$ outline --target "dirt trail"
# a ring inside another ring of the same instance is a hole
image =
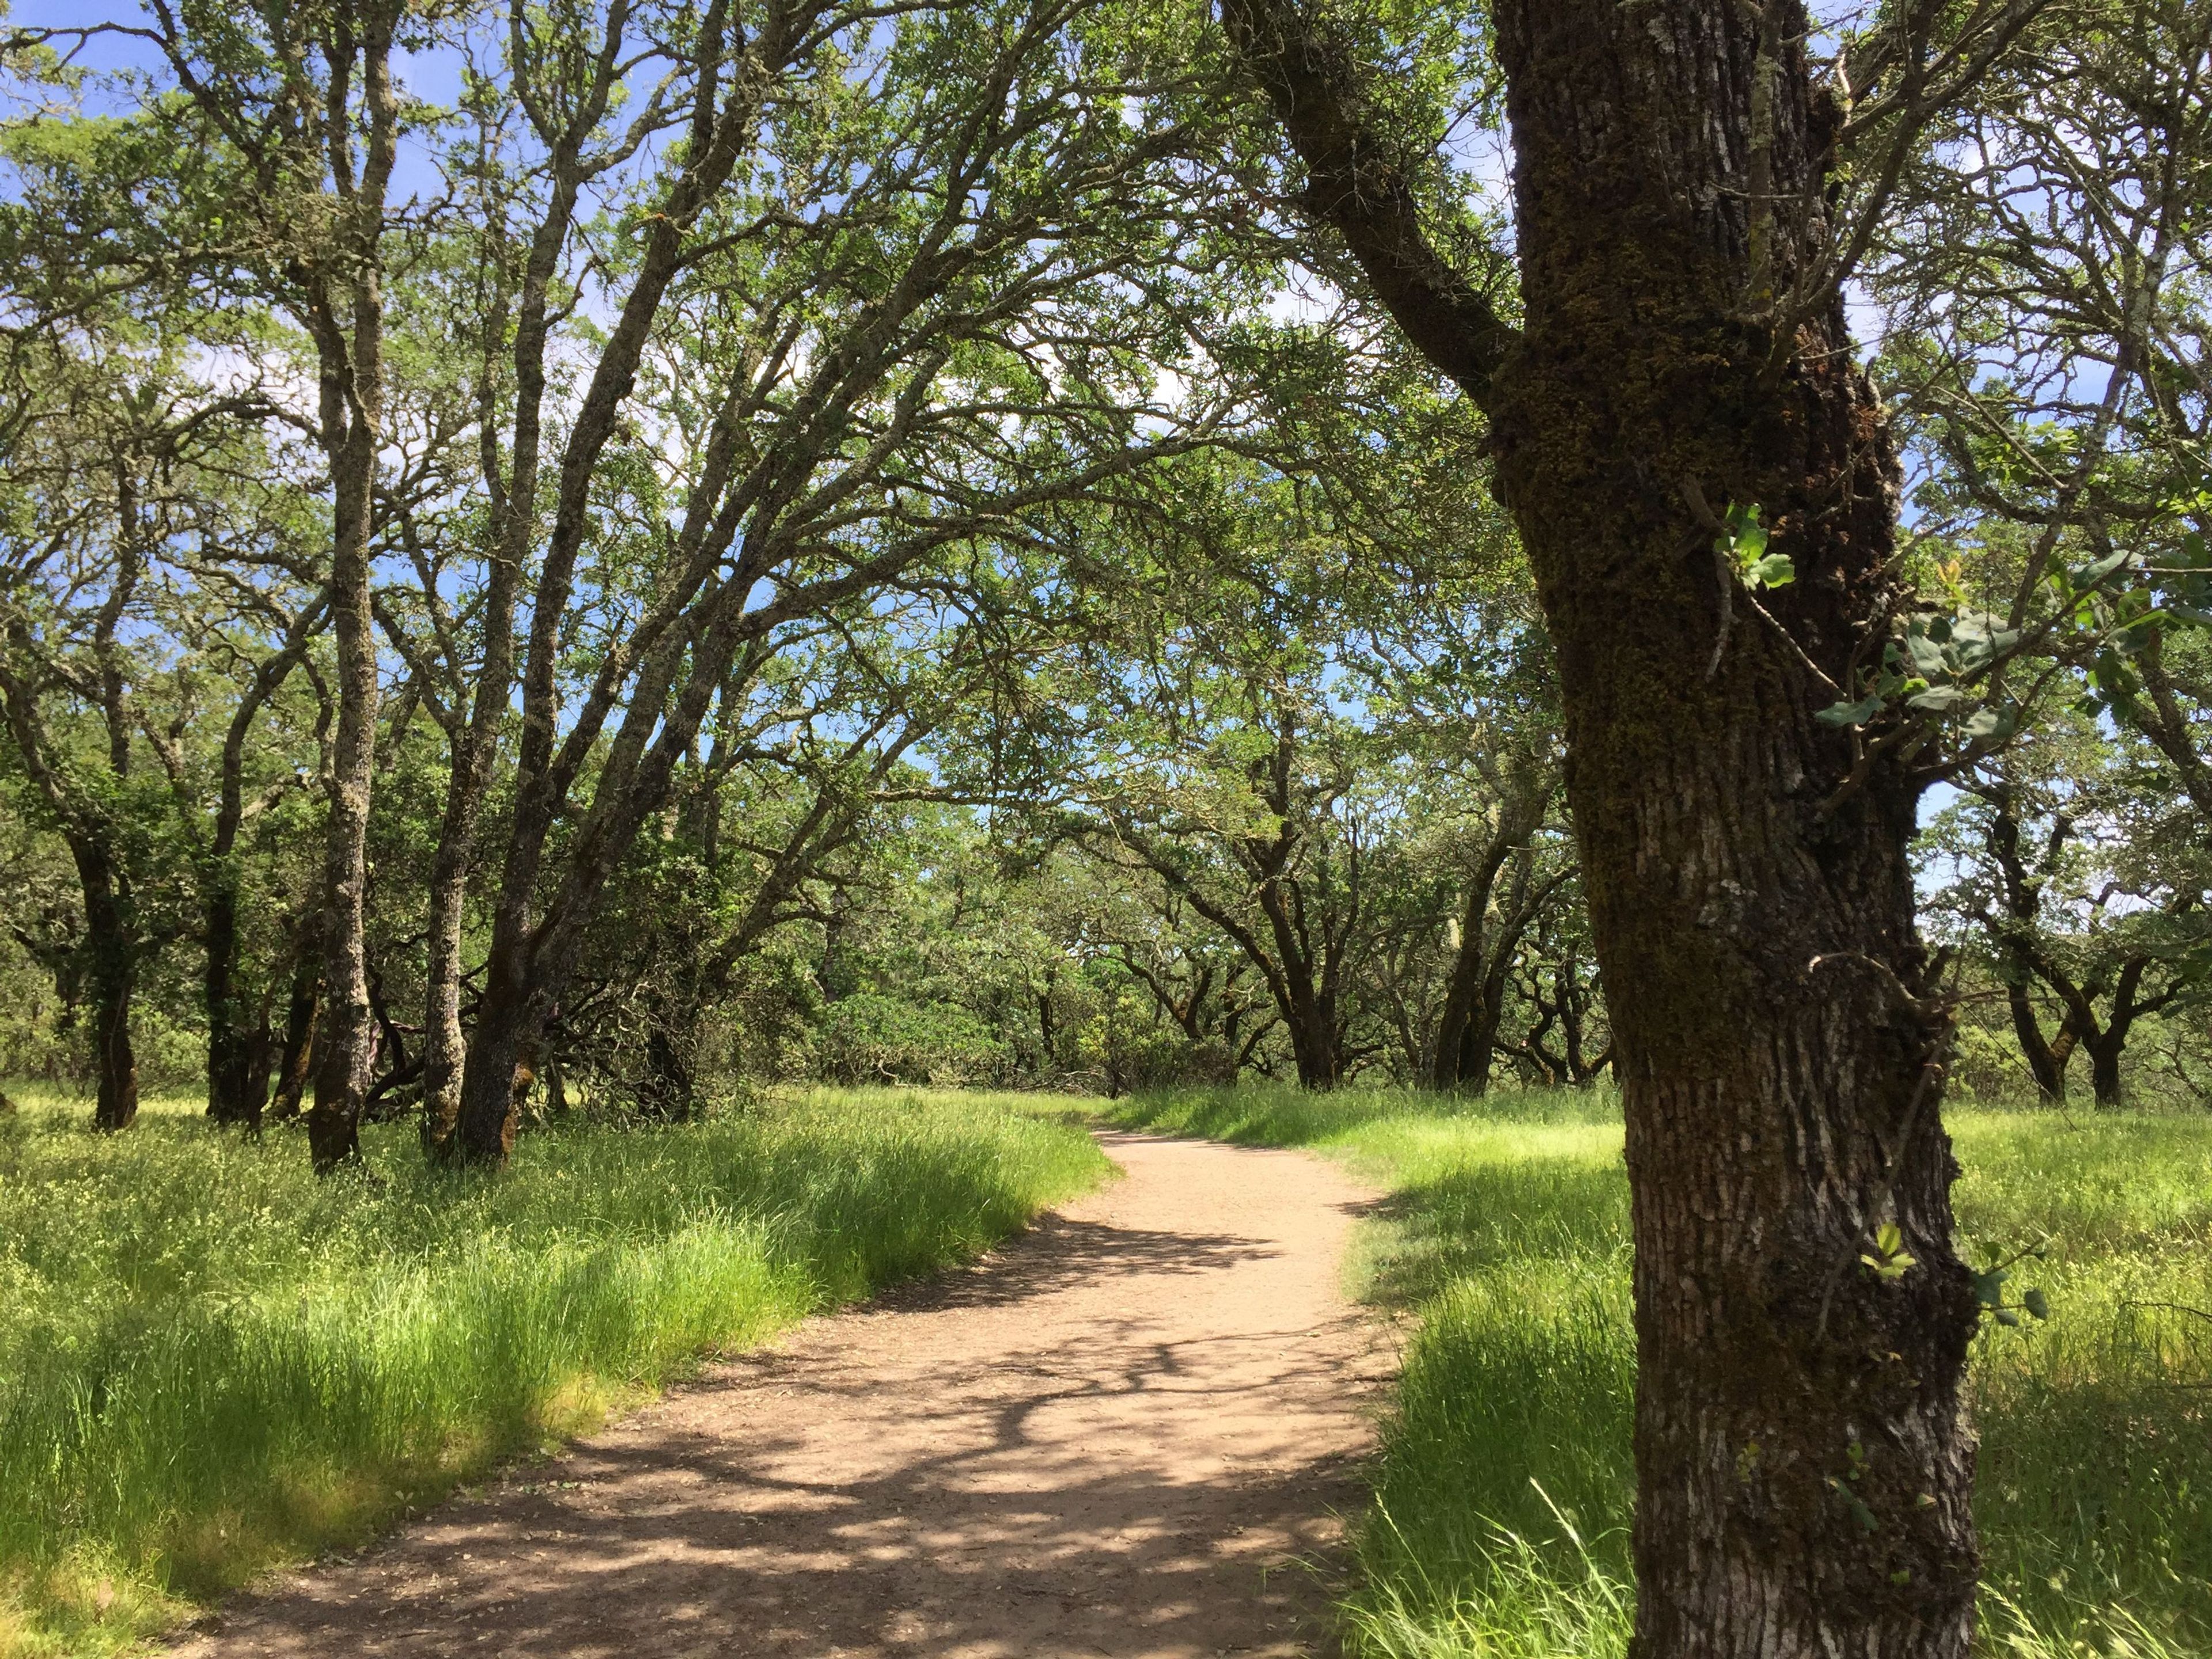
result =
[[[1359,1501],[1349,1467],[1369,1441],[1368,1408],[1392,1361],[1384,1336],[1342,1299],[1340,1258],[1365,1194],[1325,1163],[1300,1154],[1109,1133],[1101,1139],[1128,1176],[1069,1206],[981,1264],[848,1314],[808,1322],[773,1348],[724,1366],[550,1463],[515,1471],[347,1565],[300,1573],[230,1608],[219,1628],[179,1650],[198,1659],[251,1655],[778,1656],[778,1659],[1148,1659],[1322,1654],[1343,1514]]]

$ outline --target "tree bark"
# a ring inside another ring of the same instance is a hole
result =
[[[1503,975],[1486,975],[1472,1015],[1462,1024],[1454,1060],[1453,1086],[1478,1097],[1487,1091],[1497,1036],[1503,1014]]]
[[[2110,1028],[2099,1038],[2085,1042],[2090,1054],[2093,1095],[2098,1107],[2113,1110],[2124,1104],[2119,1062],[2126,1037],[2124,1028]]]
[[[323,995],[308,1134],[312,1163],[324,1173],[360,1157],[359,1124],[372,1080],[374,1032],[368,986],[364,907],[367,882],[366,839],[373,784],[380,687],[371,592],[371,549],[376,470],[383,432],[383,295],[380,251],[386,195],[396,155],[398,101],[389,68],[397,0],[356,6],[333,34],[330,52],[333,77],[350,76],[357,49],[365,140],[360,179],[345,180],[337,270],[317,275],[311,306],[319,362],[323,438],[331,466],[333,518],[330,611],[338,676],[338,710],[331,756],[325,865]],[[342,283],[349,299],[343,319],[331,298]],[[351,119],[342,101],[329,119],[340,125]]]
[[[238,837],[247,817],[242,782],[246,745],[259,713],[301,658],[322,611],[320,599],[303,610],[288,631],[283,645],[258,667],[228,725],[221,756],[218,805],[202,880],[204,946],[203,990],[207,1030],[208,1117],[216,1121],[243,1124],[258,1132],[265,1103],[266,1005],[251,1025],[245,1012],[246,994],[238,979],[240,871],[236,853]]]
[[[204,903],[204,955],[203,994],[207,1024],[207,1115],[211,1121],[259,1129],[264,1103],[254,1073],[255,1032],[246,1022],[241,1007],[241,988],[238,983],[238,879],[234,863],[226,854],[209,874]]]
[[[8,652],[0,657],[0,708],[23,767],[58,824],[77,872],[86,933],[77,956],[92,1015],[97,1080],[94,1124],[103,1131],[120,1131],[134,1121],[140,1103],[130,1024],[138,958],[129,872],[118,854],[118,830],[98,799],[73,782],[67,763],[55,750],[46,725],[28,629],[19,620],[9,629]],[[128,773],[128,732],[119,677],[103,675],[110,776],[118,783]],[[121,574],[99,623],[98,647],[106,656],[131,576]]]
[[[490,503],[489,570],[484,595],[483,657],[468,723],[455,738],[447,797],[430,882],[426,981],[422,1136],[426,1151],[441,1158],[454,1155],[467,1045],[460,1014],[462,932],[468,883],[476,861],[482,809],[514,687],[515,603],[537,520],[535,507],[543,459],[544,401],[552,287],[584,179],[580,152],[617,88],[618,52],[604,53],[579,111],[554,140],[548,162],[553,192],[533,235],[519,301],[512,360],[516,380],[513,439],[507,467],[501,465],[494,420],[497,383],[488,362],[481,379],[478,417],[484,437],[481,470]],[[503,336],[504,307],[498,306],[486,331],[487,349],[495,349]]]
[[[297,1117],[313,1066],[315,1040],[319,1012],[321,975],[321,952],[319,940],[312,930],[295,944],[284,1038],[275,1085],[266,1112],[280,1120]],[[302,931],[311,930],[313,923],[303,920]]]
[[[103,850],[93,849],[93,857],[77,856],[87,925],[88,986],[98,1062],[98,1079],[94,1126],[111,1133],[131,1127],[138,1111],[138,1083],[131,1031],[137,953],[126,918],[129,895]]]
[[[2070,1027],[2063,1027],[2059,1045],[2045,1040],[2024,975],[2008,981],[2006,988],[2008,1007],[2016,1037],[2041,1099],[2057,1105],[2066,1099],[2066,1061],[2071,1053]]]
[[[1346,53],[1290,0],[1223,0],[1224,17],[1310,167],[1309,202],[1339,228],[1410,337],[1488,410],[1500,489],[1521,530],[1562,670],[1572,805],[1624,1092],[1635,1259],[1636,1659],[1844,1654],[1881,1659],[1964,1659],[1979,1566],[1970,1504],[1974,1455],[1959,1388],[1978,1308],[1954,1245],[1948,1191],[1957,1170],[1938,1116],[1950,1024],[1915,927],[1909,851],[1919,786],[1893,746],[1867,752],[1815,720],[1889,626],[1898,472],[1881,403],[1856,365],[1838,297],[1778,320],[1772,298],[1820,256],[1823,228],[1792,215],[1820,202],[1828,111],[1811,92],[1802,6],[1717,0],[1508,0],[1492,13],[1512,131],[1522,329],[1516,337],[1430,249],[1388,141],[1370,133]],[[1757,504],[1797,578],[1759,605],[1717,550],[1717,503]],[[1861,1262],[1893,1224],[1912,1261],[1887,1279]]]
[[[1498,821],[1470,872],[1461,921],[1460,943],[1437,1025],[1431,1065],[1431,1085],[1440,1091],[1460,1089],[1479,1096],[1486,1089],[1492,1043],[1502,1016],[1502,992],[1511,954],[1532,914],[1524,903],[1530,869],[1526,854],[1529,840],[1540,823],[1544,805],[1555,784],[1516,770],[1498,810]],[[1488,922],[1497,880],[1508,860],[1517,859],[1515,902],[1493,938]]]
[[[1432,1086],[1480,1096],[1486,1091],[1515,952],[1559,879],[1533,886],[1534,856],[1525,838],[1535,828],[1532,822],[1526,831],[1502,831],[1493,843],[1496,859],[1486,855],[1470,892],[1462,927],[1461,945],[1439,1024]],[[1510,855],[1514,868],[1507,901],[1498,908],[1495,928],[1490,914],[1498,868]]]

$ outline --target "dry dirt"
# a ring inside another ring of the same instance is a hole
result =
[[[1213,1655],[1305,1656],[1329,1651],[1327,1610],[1341,1571],[1340,1517],[1359,1502],[1352,1467],[1369,1443],[1375,1394],[1394,1363],[1387,1335],[1344,1300],[1340,1267],[1350,1229],[1371,1197],[1323,1162],[1301,1154],[1109,1133],[1101,1139],[1127,1176],[1063,1209],[975,1267],[797,1328],[775,1346],[726,1364],[552,1462],[513,1471],[345,1565],[327,1565],[270,1584],[179,1651],[187,1656],[777,1656],[779,1659],[1190,1659]]]

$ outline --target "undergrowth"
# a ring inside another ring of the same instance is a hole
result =
[[[1352,1646],[1374,1659],[1601,1659],[1625,1653],[1634,1601],[1626,1541],[1633,1488],[1629,1443],[1634,1370],[1626,1202],[1617,1103],[1602,1095],[1510,1092],[1480,1101],[1358,1090],[1331,1097],[1250,1090],[1170,1093],[1113,1103],[1109,1113],[1122,1124],[1338,1152],[1393,1192],[1364,1268],[1368,1295],[1419,1317],[1376,1472],[1375,1503],[1358,1536],[1363,1586],[1346,1611]],[[2125,1114],[1966,1109],[1947,1112],[1965,1173],[1954,1195],[1965,1238],[2014,1246],[2050,1237],[2035,1276],[2052,1307],[2049,1323],[1985,1328],[1974,1345],[1969,1386],[1982,1442],[1976,1507],[1985,1560],[1979,1651],[2011,1659],[2172,1659],[2212,1653],[2212,1120]]]
[[[580,1126],[525,1136],[508,1171],[494,1177],[427,1168],[405,1124],[370,1131],[367,1170],[317,1182],[294,1133],[248,1141],[181,1109],[150,1109],[122,1136],[94,1135],[82,1107],[33,1106],[0,1119],[0,1656],[100,1654],[124,1648],[272,1563],[353,1541],[502,1458],[596,1426],[611,1408],[680,1374],[703,1353],[743,1346],[804,1315],[980,1251],[1107,1170],[1085,1135],[987,1098],[823,1093],[704,1124],[642,1132]]]

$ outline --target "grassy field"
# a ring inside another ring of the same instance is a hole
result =
[[[703,1352],[743,1346],[802,1316],[979,1251],[1108,1169],[1081,1132],[981,1097],[819,1095],[699,1126],[651,1132],[578,1127],[525,1136],[508,1173],[493,1179],[426,1169],[405,1124],[371,1133],[368,1175],[314,1181],[296,1135],[274,1133],[258,1145],[212,1129],[187,1109],[151,1110],[121,1137],[94,1136],[82,1106],[32,1105],[0,1120],[0,1656],[102,1654],[126,1645],[274,1562],[354,1540],[507,1455],[595,1426],[611,1407],[679,1374]]]
[[[1573,1094],[1507,1097],[1475,1103],[1356,1091],[1332,1100],[1246,1091],[1117,1103],[1120,1122],[1254,1143],[1316,1147],[1345,1156],[1395,1195],[1363,1269],[1370,1296],[1419,1316],[1376,1475],[1376,1504],[1358,1533],[1364,1584],[1349,1610],[1354,1649],[1373,1659],[1608,1659],[1625,1653],[1632,1603],[1625,1542],[1632,1488],[1628,1446],[1634,1361],[1629,1315],[1626,1193],[1615,1106]],[[2212,1119],[1966,1110],[1949,1114],[1965,1174],[1956,1200],[1969,1240],[2053,1242],[2035,1274],[2053,1307],[2049,1324],[1986,1330],[1975,1346],[1971,1388],[1983,1442],[1977,1505],[1986,1559],[1982,1651],[2032,1659],[2105,1654],[2142,1659],[2212,1653]]]

